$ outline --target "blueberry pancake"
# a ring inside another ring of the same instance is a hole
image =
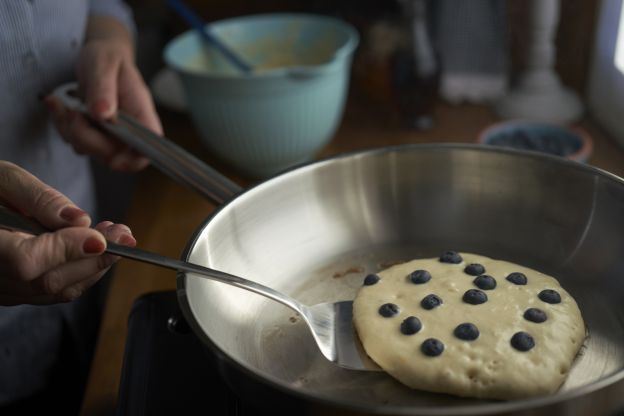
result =
[[[523,266],[478,255],[452,252],[444,252],[439,258],[413,260],[367,276],[354,302],[354,324],[367,354],[388,373],[411,388],[470,397],[498,399],[517,399],[553,393],[562,385],[585,338],[585,326],[577,303],[554,278]]]

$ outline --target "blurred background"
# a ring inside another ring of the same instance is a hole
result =
[[[524,67],[528,43],[526,28],[530,1],[470,0],[458,3],[448,0],[424,1],[427,7],[425,19],[429,29],[431,46],[436,51],[442,74],[460,72],[489,75],[507,82]],[[300,1],[273,0],[263,1],[233,0],[223,1],[187,0],[189,4],[208,22],[248,14],[287,11],[321,13],[341,18],[353,24],[360,32],[362,39],[353,68],[354,76],[353,93],[375,100],[387,100],[392,94],[383,60],[393,51],[380,50],[380,43],[392,50],[393,32],[409,30],[404,2],[396,0],[350,0],[334,1],[322,0]],[[587,92],[592,54],[601,0],[567,0],[561,3],[559,21],[555,31],[556,56],[555,68],[563,83],[584,98]],[[130,0],[138,27],[138,61],[147,79],[152,79],[163,66],[162,49],[171,38],[188,29],[187,24],[168,8],[165,2],[155,2],[144,0]],[[453,87],[446,85],[446,98],[458,102],[457,92],[447,91]],[[474,100],[478,93],[465,93]]]
[[[614,16],[620,16],[621,0],[520,1],[472,0],[457,2],[450,0],[356,0],[266,1],[211,1],[189,0],[188,4],[208,23],[243,15],[276,12],[306,12],[336,17],[353,25],[360,33],[360,42],[353,59],[348,100],[338,134],[350,134],[350,120],[368,126],[367,132],[360,131],[355,148],[414,142],[473,141],[487,142],[485,131],[497,123],[508,119],[550,122],[586,129],[581,132],[561,131],[562,135],[582,135],[570,149],[541,137],[543,131],[533,126],[506,126],[497,144],[547,151],[561,155],[577,151],[588,142],[590,147],[580,159],[584,162],[593,152],[592,128],[601,129],[611,141],[622,142],[624,128],[617,118],[617,110],[622,108],[622,96],[608,97],[622,82],[622,74],[613,73],[615,48],[606,46],[600,55],[599,35],[603,45],[615,42],[619,25]],[[138,27],[138,63],[145,77],[151,84],[165,122],[185,112],[183,96],[172,84],[171,72],[163,60],[163,48],[176,36],[189,30],[189,26],[163,2],[130,0]],[[343,146],[341,140],[333,141],[315,154],[321,157],[354,148],[353,140]],[[392,128],[395,134],[390,143],[380,143],[374,136]],[[231,166],[217,156],[212,162],[227,170]],[[602,34],[598,28],[612,27]],[[232,173],[241,173],[234,165]]]
[[[244,0],[187,0],[189,4],[207,21],[214,21],[239,15],[281,11],[301,11],[327,14],[343,18],[352,23],[365,35],[371,31],[376,23],[398,21],[401,5],[397,0],[345,0],[339,1],[319,0],[303,1],[273,0],[258,1]],[[566,0],[561,3],[559,26],[556,35],[556,69],[564,83],[582,94],[586,89],[595,30],[601,0]],[[449,17],[458,19],[458,37],[470,35],[459,21],[461,17],[467,26],[473,21],[477,25],[484,14],[491,13],[490,22],[506,53],[510,72],[519,69],[525,52],[523,48],[526,44],[523,28],[526,24],[528,2],[521,0],[466,0],[461,5],[445,0],[426,2],[430,11],[429,24],[434,25],[435,12],[446,3],[455,8],[475,9],[474,17],[456,10],[458,15]],[[139,29],[138,60],[148,80],[163,66],[162,49],[170,38],[188,29],[187,25],[162,2],[143,0],[129,0],[128,3],[132,6]]]
[[[312,157],[330,156],[340,152],[395,144],[433,142],[487,142],[559,154],[574,153],[573,159],[592,162],[596,151],[605,155],[600,165],[618,174],[619,163],[609,157],[613,147],[624,144],[624,125],[619,116],[624,107],[624,74],[616,68],[615,58],[622,6],[622,0],[531,0],[466,0],[459,2],[451,0],[310,0],[304,1],[188,0],[187,4],[208,23],[239,16],[277,12],[305,12],[330,16],[346,21],[356,28],[360,36],[351,67],[347,102],[338,129]],[[191,28],[163,1],[129,0],[137,26],[137,60],[144,77],[151,86],[168,137],[188,148],[222,172],[246,184],[268,175],[250,175],[230,160],[225,160],[207,146],[200,145],[202,134],[191,120],[179,82],[164,60],[163,51],[167,44]],[[557,132],[549,128],[546,134],[540,126],[499,124],[505,120],[555,123],[574,128]],[[110,206],[111,218],[120,218],[125,207]],[[132,192],[132,182],[124,176],[121,181],[128,193]],[[571,147],[557,142],[558,136],[571,137]],[[104,193],[100,198],[103,205],[112,199]],[[539,79],[544,72],[553,79]],[[624,57],[624,40],[620,52]],[[594,141],[596,133],[602,140]]]

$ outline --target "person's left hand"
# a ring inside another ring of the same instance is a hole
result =
[[[87,38],[80,55],[77,68],[77,75],[80,88],[91,117],[101,121],[113,118],[119,108],[140,122],[157,133],[162,135],[162,127],[150,93],[135,64],[131,36],[123,26],[110,17],[91,17],[87,31]],[[78,153],[91,155],[116,171],[139,171],[149,164],[148,159],[122,143],[93,127],[84,115],[66,109],[54,96],[48,96],[44,100],[52,112],[55,125],[63,137]]]

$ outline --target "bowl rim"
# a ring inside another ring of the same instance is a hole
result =
[[[489,143],[492,134],[496,133],[508,128],[522,126],[542,126],[553,127],[567,132],[579,138],[581,142],[580,148],[573,153],[564,156],[554,155],[550,155],[577,161],[587,160],[591,154],[593,149],[593,140],[587,131],[579,125],[568,125],[559,122],[525,119],[516,119],[512,120],[497,122],[486,127],[479,132],[477,139],[477,144],[494,146]],[[525,149],[517,149],[521,150],[543,154],[551,154],[542,151]]]
[[[237,22],[237,23],[272,19],[284,20],[291,19],[302,19],[306,21],[323,21],[331,24],[345,32],[347,38],[344,44],[337,48],[329,60],[323,63],[314,65],[302,65],[283,67],[262,71],[222,73],[214,73],[193,69],[181,64],[172,58],[172,52],[174,48],[190,38],[199,37],[194,29],[189,29],[175,36],[166,43],[162,53],[165,63],[177,72],[188,75],[205,77],[209,79],[222,81],[248,79],[262,79],[282,77],[288,75],[295,77],[309,77],[322,74],[333,68],[336,64],[352,55],[360,41],[360,36],[356,28],[350,22],[331,16],[313,13],[269,12],[243,15],[214,21],[208,24],[214,27],[223,26]]]

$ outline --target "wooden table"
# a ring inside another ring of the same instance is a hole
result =
[[[123,259],[118,264],[111,282],[95,355],[87,385],[81,415],[114,415],[118,393],[127,328],[127,322],[131,307],[136,298],[147,292],[175,289],[175,272]],[[398,128],[390,119],[380,115],[374,106],[361,104],[361,100],[350,99],[343,122],[333,141],[322,150],[320,157],[353,150],[409,143],[473,142],[481,130],[498,119],[487,107],[472,105],[453,106],[441,102],[435,109],[435,127],[425,133]],[[134,195],[127,222],[132,229],[140,247],[161,254],[179,258],[189,237],[215,207],[193,192],[175,183],[152,167],[140,174],[138,188]],[[624,151],[592,121],[585,119],[581,124],[594,139],[594,151],[589,163],[624,177]],[[228,168],[212,160],[199,144],[197,135],[186,116],[161,110],[161,115],[167,136],[205,160],[221,172],[228,173]],[[245,187],[251,183],[240,177],[227,175]]]

